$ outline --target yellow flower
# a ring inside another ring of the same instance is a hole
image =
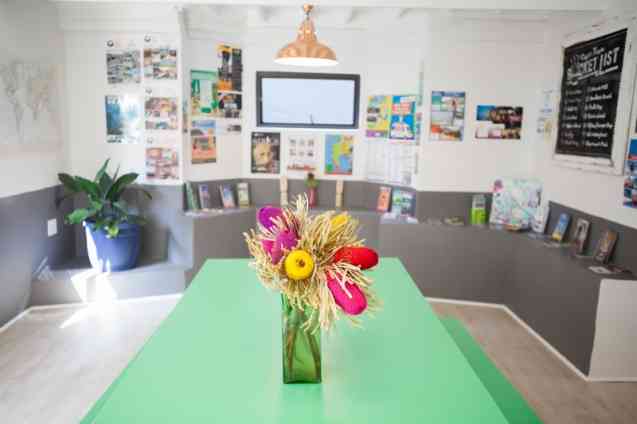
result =
[[[340,214],[335,216],[330,220],[331,224],[330,231],[334,232],[338,230],[344,225],[348,222],[349,218],[347,214],[343,213]]]
[[[287,256],[284,263],[285,272],[289,278],[296,281],[305,279],[311,276],[314,268],[314,262],[310,254],[302,250],[292,250]]]

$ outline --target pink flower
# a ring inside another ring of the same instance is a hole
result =
[[[345,291],[338,280],[330,275],[328,275],[327,284],[329,289],[332,294],[337,305],[346,313],[350,315],[360,315],[367,307],[367,301],[365,296],[361,289],[357,285],[347,282],[344,283]]]
[[[266,206],[259,209],[257,218],[260,224],[268,231],[272,229],[275,225],[274,220],[279,217],[283,216],[283,213],[281,209],[276,207],[270,206]]]
[[[298,238],[296,234],[292,231],[288,230],[282,230],[277,236],[272,248],[271,252],[271,256],[273,263],[277,263],[281,260],[284,255],[284,251],[292,250],[296,246],[298,242]]]

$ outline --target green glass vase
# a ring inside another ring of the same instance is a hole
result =
[[[283,382],[287,384],[296,383],[321,383],[321,353],[320,330],[314,331],[304,331],[303,326],[311,317],[311,310],[301,310],[292,306],[285,295],[282,295],[282,342]]]

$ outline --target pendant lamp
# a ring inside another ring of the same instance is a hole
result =
[[[333,66],[338,64],[334,51],[327,46],[319,42],[316,36],[315,28],[310,16],[313,6],[306,3],[303,7],[305,17],[299,28],[296,40],[283,47],[277,54],[275,59],[275,63],[286,65],[303,66]]]

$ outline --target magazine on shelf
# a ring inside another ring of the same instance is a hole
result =
[[[190,181],[185,183],[186,196],[187,206],[187,210],[191,211],[195,211],[199,210],[198,198],[195,196],[194,191],[193,185]]]
[[[392,188],[388,186],[380,186],[379,191],[377,202],[377,212],[385,212],[389,211],[391,200],[391,196]]]
[[[199,203],[200,205],[202,210],[208,210],[212,209],[212,203],[208,185],[206,184],[199,184],[198,188],[199,198]]]
[[[246,182],[242,182],[237,184],[237,194],[238,202],[240,207],[247,207],[250,205],[250,201],[249,184]]]
[[[232,185],[226,184],[222,184],[219,188],[223,206],[225,209],[232,208],[236,208],[236,204],[235,202],[233,189]]]
[[[562,213],[559,218],[558,222],[555,227],[552,233],[551,238],[553,240],[560,243],[564,241],[564,237],[568,229],[570,222],[571,216],[565,213]]]
[[[585,250],[589,232],[590,222],[582,218],[577,218],[576,225],[572,239],[573,241],[573,253],[576,255],[582,255]]]
[[[595,250],[594,259],[598,262],[605,264],[607,264],[609,261],[618,238],[618,233],[614,231],[610,230],[605,230],[600,239]]]

